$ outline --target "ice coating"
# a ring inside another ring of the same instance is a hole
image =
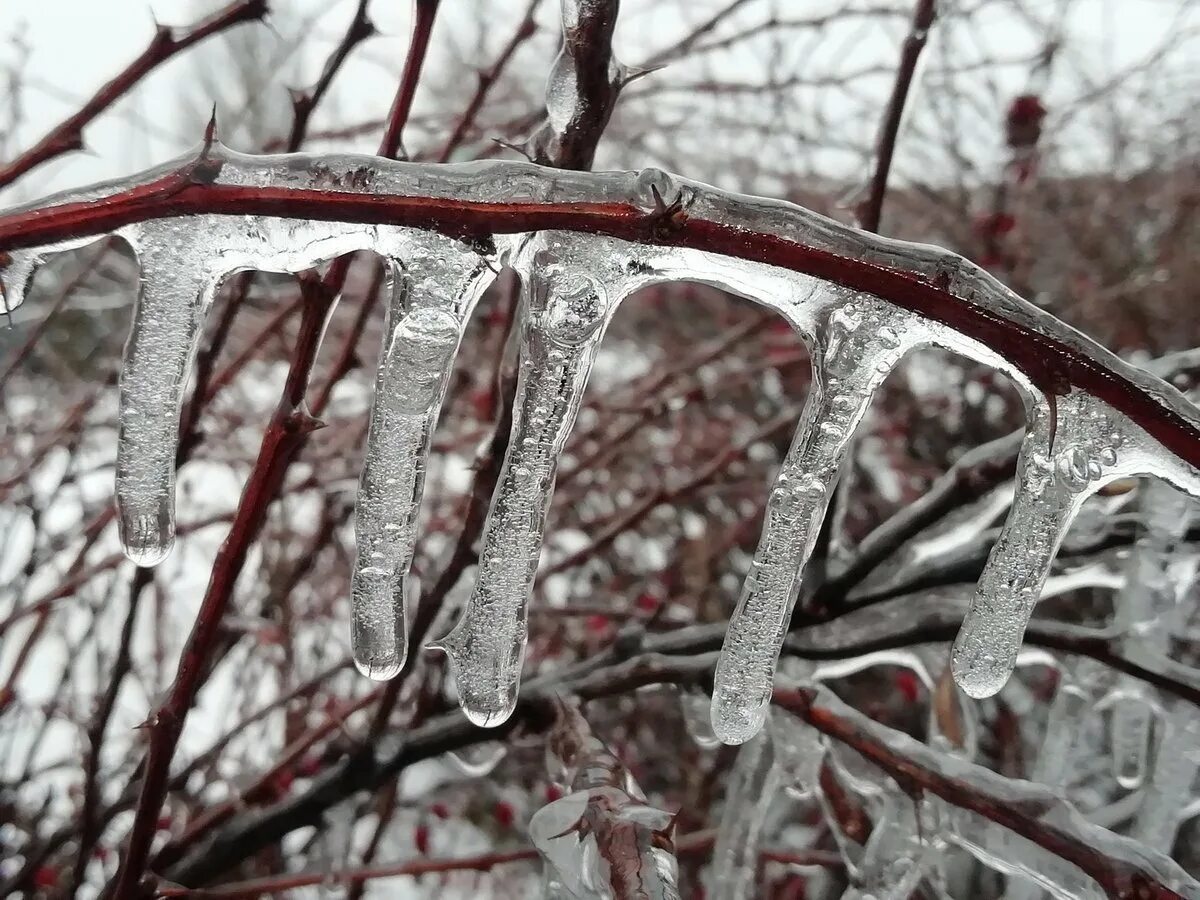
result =
[[[679,900],[677,863],[674,853],[674,816],[649,804],[631,773],[595,734],[576,707],[561,701],[557,721],[547,741],[547,763],[552,779],[572,792],[540,808],[531,819],[528,834],[545,861],[544,883],[554,885],[554,896],[574,897],[580,900],[606,900],[613,897],[635,897],[650,900]]]
[[[743,744],[739,750],[729,780],[724,807],[713,852],[713,865],[710,880],[710,896],[717,900],[739,900],[753,895],[758,867],[762,833],[766,823],[766,814],[782,786],[782,774],[776,758],[775,737],[768,727]]]
[[[827,292],[832,302],[818,319],[813,352],[813,381],[800,425],[772,488],[758,548],[731,620],[716,673],[712,707],[713,730],[723,742],[737,745],[760,730],[773,685],[774,671],[805,566],[812,551],[853,434],[879,385],[907,350],[927,339],[924,328],[873,297]]]
[[[1131,835],[1146,845],[1165,854],[1171,854],[1189,800],[1193,800],[1200,789],[1197,779],[1200,768],[1200,716],[1194,706],[1186,702],[1178,701],[1173,704],[1163,723],[1163,735],[1159,741],[1152,774],[1147,785]]]
[[[483,532],[476,585],[457,624],[445,637],[429,645],[446,653],[454,673],[460,704],[470,720],[481,726],[496,726],[506,720],[515,708],[527,635],[527,609],[540,556],[545,522],[552,495],[559,457],[578,413],[591,366],[608,323],[620,300],[641,282],[637,277],[623,277],[618,266],[624,255],[606,243],[598,250],[574,234],[544,233],[528,244],[515,264],[523,279],[522,330],[518,377],[510,440]]]
[[[424,480],[431,441],[465,323],[479,296],[495,275],[476,253],[418,233],[392,250],[393,289],[385,327],[356,507],[356,557],[351,586],[353,660],[360,671],[373,679],[386,680],[398,674],[407,656],[406,608],[416,601],[416,581],[410,574]]]
[[[1166,484],[1155,480],[1143,485],[1140,490],[1139,507],[1143,528],[1131,551],[1126,568],[1125,584],[1117,594],[1115,624],[1123,631],[1122,648],[1128,658],[1138,660],[1154,655],[1167,656],[1170,643],[1168,620],[1189,577],[1180,586],[1171,565],[1181,539],[1186,534],[1195,507],[1191,499]],[[1150,758],[1152,725],[1157,717],[1155,707],[1141,682],[1127,676],[1122,678],[1111,704],[1111,738],[1114,774],[1120,784],[1128,789],[1137,788],[1145,780]]]
[[[1009,779],[985,767],[945,755],[899,731],[888,728],[842,702],[828,688],[818,687],[814,706],[825,709],[851,725],[858,734],[876,741],[913,765],[957,781],[976,794],[992,798],[994,803],[1025,811],[1037,821],[1118,865],[1146,872],[1168,888],[1188,898],[1200,897],[1200,884],[1166,854],[1116,834],[1088,820],[1056,792],[1030,782]],[[1015,872],[1036,881],[1060,898],[1097,898],[1105,896],[1099,885],[1079,868],[982,815],[940,802],[943,824],[938,833],[945,839],[969,848],[980,860],[1002,871]]]
[[[787,203],[730,194],[656,170],[610,173],[552,170],[516,161],[424,166],[353,155],[246,156],[209,143],[201,151],[124,180],[63,194],[0,218],[0,259],[7,306],[18,304],[37,260],[47,251],[68,246],[56,207],[71,204],[104,206],[106,227],[117,227],[142,259],[148,297],[180,296],[180,306],[204,309],[193,293],[240,269],[294,272],[358,249],[389,255],[398,233],[424,234],[451,253],[467,246],[442,232],[472,235],[470,247],[493,261],[530,243],[530,215],[553,206],[566,219],[599,203],[611,211],[578,225],[613,236],[578,234],[570,253],[590,257],[582,266],[616,301],[621,273],[648,272],[647,279],[691,278],[731,290],[780,312],[808,337],[816,332],[814,273],[839,281],[816,293],[848,295],[878,286],[888,297],[868,300],[929,330],[929,341],[1001,370],[1027,394],[1030,424],[1017,500],[959,641],[955,670],[976,694],[997,689],[1004,678],[1040,576],[1077,502],[1057,488],[1033,499],[1021,497],[1043,479],[1038,456],[1086,495],[1120,468],[1123,475],[1151,474],[1195,495],[1200,492],[1196,470],[1174,453],[1188,455],[1187,435],[1200,432],[1200,416],[1181,394],[1118,358],[1012,293],[980,269],[944,250],[867,235]],[[1108,399],[1156,430],[1152,437],[1121,412],[1045,376],[1039,361],[1055,354],[1071,356],[1071,364],[1051,373],[1095,384],[1095,372],[1105,373]],[[1109,417],[1124,441],[1115,468],[1079,446],[1089,417]],[[145,502],[132,521],[150,560],[166,542],[162,507]],[[742,233],[745,243],[725,241],[720,252],[676,245],[676,225],[703,222],[711,235]],[[740,256],[761,235],[804,251],[787,258],[787,269]],[[746,644],[752,682],[763,682],[780,635],[773,622],[762,645]],[[188,360],[186,328],[180,327],[162,361],[165,372]],[[1024,544],[1011,533],[1031,507],[1039,513],[1031,523],[1039,536]],[[189,288],[167,289],[155,254],[176,260],[169,276]],[[1147,667],[1193,678],[1193,673],[1155,654]],[[731,724],[731,732],[744,735],[752,729],[754,704],[746,700],[743,725]],[[1021,590],[1006,586],[1002,571],[1010,561]],[[138,469],[162,486],[159,462]],[[595,268],[615,252],[622,272]],[[175,386],[150,398],[167,410]],[[101,236],[72,230],[69,246]],[[1012,339],[992,346],[997,327]],[[122,193],[137,188],[139,201],[130,204]],[[1025,546],[1038,552],[1021,561],[1019,550]],[[164,218],[143,220],[148,209]],[[633,235],[644,244],[617,241]],[[157,447],[159,461],[173,455]]]

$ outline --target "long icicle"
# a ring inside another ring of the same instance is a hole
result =
[[[904,353],[917,342],[917,334],[901,334],[893,310],[874,298],[861,294],[833,308],[817,330],[811,391],[793,443],[779,471],[768,502],[762,535],[728,630],[716,672],[712,706],[713,731],[727,745],[747,741],[761,728],[770,699],[775,668],[804,568],[810,556],[853,433],[866,412],[876,389]]]
[[[540,235],[523,255],[523,333],[510,442],[483,532],[477,583],[456,626],[444,638],[429,645],[446,653],[455,675],[460,704],[470,720],[483,727],[500,725],[515,708],[527,635],[527,609],[539,558],[559,457],[577,416],[590,370],[608,322],[625,291],[627,282],[601,281],[596,274],[615,264],[605,245],[584,247],[575,236]]]
[[[215,294],[218,278],[208,273],[207,261],[178,251],[178,244],[169,240],[147,239],[139,258],[141,269],[139,295],[125,352],[125,360],[120,379],[119,435],[116,469],[116,500],[120,535],[125,554],[140,566],[155,566],[169,554],[175,539],[175,473],[180,409],[204,314]],[[159,226],[154,232],[172,230]]]
[[[432,439],[467,316],[494,275],[481,258],[468,250],[454,251],[422,234],[399,248],[405,255],[391,261],[393,283],[356,506],[357,555],[352,580],[352,642],[354,663],[366,676],[382,681],[398,675],[407,657],[406,608],[416,588],[410,573],[425,475]]]
[[[1006,522],[991,552],[951,654],[955,680],[969,696],[979,699],[997,694],[1012,674],[1024,634],[1059,546],[1084,500],[1105,484],[1117,478],[1144,471],[1137,448],[1141,435],[1106,405],[1089,395],[1073,392],[1057,399],[1056,427],[1047,408],[1038,407],[1026,433],[1018,462],[1017,489]]]

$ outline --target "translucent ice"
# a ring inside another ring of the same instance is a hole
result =
[[[761,833],[766,824],[767,812],[782,785],[781,769],[777,763],[774,738],[769,727],[761,731],[740,748],[729,778],[725,801],[714,849],[710,892],[714,900],[733,900],[753,896],[761,846]]]
[[[415,582],[410,573],[426,466],[432,437],[466,318],[493,274],[476,253],[421,234],[393,249],[393,285],[380,359],[356,508],[357,557],[352,579],[353,655],[359,670],[373,679],[388,679],[399,673],[407,654],[406,607],[415,601]]]
[[[714,730],[723,742],[734,744],[745,741],[760,729],[770,697],[775,667],[806,562],[813,549],[851,438],[879,385],[905,352],[924,338],[924,331],[907,328],[907,320],[886,304],[866,295],[852,295],[828,308],[817,324],[813,360],[813,380],[803,417],[771,491],[759,545],[729,625],[715,679],[712,712]]]
[[[431,645],[446,652],[454,672],[460,703],[469,718],[480,726],[495,726],[507,719],[515,707],[527,635],[527,607],[538,565],[546,517],[551,501],[559,457],[578,413],[590,369],[606,327],[619,301],[639,283],[623,276],[616,269],[623,257],[602,243],[599,254],[594,245],[575,236],[546,233],[534,239],[516,263],[523,279],[522,332],[518,380],[509,445],[483,532],[476,586],[458,623],[445,637]]]
[[[1087,496],[1109,482],[1138,470],[1138,436],[1133,434],[1127,420],[1090,395],[1074,392],[1057,399],[1056,426],[1048,407],[1039,407],[1026,433],[1018,462],[1017,490],[1004,527],[991,552],[952,652],[954,677],[967,694],[978,699],[993,695],[1003,687],[1013,670],[1024,633],[1065,532]]]

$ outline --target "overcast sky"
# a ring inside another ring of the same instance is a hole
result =
[[[190,0],[5,0],[0,18],[0,79],[23,82],[15,139],[0,147],[2,157],[28,146],[140,52],[150,38],[154,20],[175,24],[193,21],[201,11],[220,4]],[[131,97],[86,129],[91,155],[74,154],[46,165],[0,196],[5,204],[141,168],[179,153],[196,142],[195,123],[187,120],[203,103],[194,54],[186,54],[156,71]],[[1099,76],[1143,58],[1169,29],[1181,27],[1176,16],[1184,0],[1070,0],[1071,53]],[[351,120],[384,114],[405,49],[411,12],[409,0],[373,0],[369,13],[383,34],[357,52],[338,81],[338,112]],[[626,0],[616,42],[618,53],[632,63],[726,2],[648,3]],[[311,32],[303,55],[293,61],[298,83],[311,84],[354,7],[354,0],[272,0],[272,7],[293,23],[312,16]],[[457,17],[468,16],[488,0],[446,0],[434,43],[436,52],[463,30],[446,26]],[[1026,33],[1016,24],[998,20],[987,36],[993,47],[1019,43]],[[862,39],[887,57],[894,56],[899,35],[894,29],[867,32]],[[802,7],[805,15],[847,5],[845,0],[805,0],[803,4],[775,3],[789,14]],[[753,53],[723,61],[732,76],[750,77],[761,62]],[[524,0],[491,0],[490,15],[503,17],[503,8],[511,6],[513,22],[524,7]],[[548,0],[542,11],[548,41],[556,18],[556,2]],[[1064,0],[1031,0],[1029,7],[1049,16]],[[0,127],[5,127],[13,112],[4,88],[8,110],[0,106]],[[1183,27],[1197,28],[1195,14],[1183,21]],[[219,59],[213,46],[205,59]],[[670,69],[656,78],[677,77]]]

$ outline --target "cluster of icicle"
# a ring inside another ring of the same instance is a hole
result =
[[[643,898],[647,900],[678,900],[677,865],[674,850],[674,816],[649,805],[630,772],[594,733],[578,710],[564,702],[559,704],[559,717],[547,743],[547,761],[555,783],[571,792],[541,808],[530,821],[530,836],[544,859],[544,897],[548,899],[606,900],[615,897]]]
[[[798,801],[819,808],[846,866],[848,886],[842,900],[906,900],[924,886],[929,897],[970,896],[970,869],[957,865],[951,849],[958,848],[1009,879],[1006,900],[1037,900],[1046,892],[1063,900],[1100,900],[1107,895],[1086,872],[1034,842],[974,812],[954,806],[927,792],[907,793],[896,781],[845,745],[830,740],[782,708],[773,708],[763,731],[741,747],[730,778],[708,881],[708,896],[716,900],[741,900],[754,895],[764,832],[799,818],[791,807]],[[934,646],[919,646],[906,651],[880,652],[826,667],[793,663],[787,674],[817,690],[815,703],[918,766],[947,775],[982,794],[1027,811],[1049,828],[1113,861],[1145,869],[1181,896],[1200,897],[1200,885],[1169,858],[1180,822],[1197,812],[1195,777],[1199,766],[1200,716],[1189,703],[1173,704],[1159,736],[1154,772],[1137,793],[1085,817],[1062,799],[1081,717],[1095,712],[1079,682],[1067,677],[1059,689],[1049,727],[1032,775],[1043,784],[1011,780],[975,763],[978,728],[973,708],[947,678],[944,655]],[[880,724],[841,702],[822,682],[882,664],[910,668],[931,696],[925,743]],[[870,832],[866,835],[843,832],[831,783],[861,800]],[[704,747],[712,738],[704,723],[689,715],[690,701],[683,695],[683,714],[696,741]],[[1044,653],[1022,650],[1021,664],[1054,664]],[[1104,828],[1133,816],[1127,838]]]
[[[1065,532],[1085,499],[1112,480],[1146,473],[1200,495],[1200,475],[1103,400],[1075,390],[1051,402],[1016,366],[982,343],[881,299],[774,266],[696,249],[654,246],[566,231],[495,235],[494,241],[468,243],[417,228],[252,216],[204,215],[143,221],[118,230],[141,262],[141,286],[121,379],[116,495],[121,537],[130,559],[151,566],[169,554],[174,537],[174,476],[180,405],[204,317],[220,280],[239,270],[296,272],[353,251],[372,251],[390,262],[392,290],[357,504],[357,558],[352,587],[354,659],[367,676],[386,679],[399,673],[407,655],[405,609],[430,440],[467,319],[501,264],[513,267],[522,279],[519,373],[510,442],[485,526],[475,586],[456,626],[435,644],[448,655],[464,712],[480,726],[500,724],[514,711],[527,636],[527,613],[560,454],[571,431],[599,344],[621,300],[643,287],[662,281],[694,280],[723,288],[780,312],[807,343],[813,362],[812,390],[791,447],[772,486],[761,541],[731,619],[712,698],[713,730],[726,744],[747,741],[762,727],[792,605],[856,427],[880,385],[905,354],[920,346],[942,346],[1006,372],[1026,394],[1028,418],[1012,504],[952,653],[954,676],[969,696],[982,697],[998,691],[1013,670],[1024,631]],[[216,184],[434,198],[473,203],[535,202],[632,204],[651,216],[681,205],[693,216],[945,282],[950,293],[1065,344],[1122,375],[1200,429],[1195,407],[1167,385],[1118,359],[947,251],[864,235],[794,205],[726,193],[652,169],[634,173],[571,173],[513,161],[424,166],[361,156],[244,156],[214,144],[201,151],[218,164]],[[12,252],[3,275],[7,307],[19,306],[33,271],[46,252],[85,242]],[[100,198],[167,175],[188,163],[177,161],[131,179],[49,199],[40,205]]]

